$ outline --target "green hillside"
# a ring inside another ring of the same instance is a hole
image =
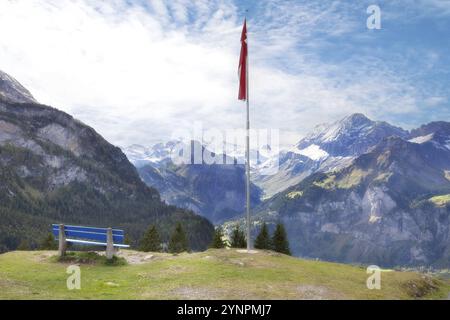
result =
[[[107,266],[100,263],[81,264],[82,290],[69,291],[66,287],[66,268],[69,264],[56,262],[55,252],[44,251],[24,252],[12,252],[0,255],[0,299],[412,299],[416,298],[433,299],[447,298],[450,291],[450,282],[411,272],[382,271],[381,290],[367,290],[366,285],[366,269],[362,267],[315,261],[302,260],[270,252],[260,252],[252,254],[242,253],[235,250],[210,250],[205,252],[175,256],[157,253],[153,254],[130,251],[121,251],[120,255],[128,260],[128,264],[120,266]]]
[[[52,223],[59,223],[103,227],[114,227],[124,229],[131,242],[135,245],[150,224],[156,224],[161,232],[162,239],[166,242],[176,223],[181,222],[189,237],[191,248],[195,250],[205,250],[210,242],[214,227],[208,220],[195,214],[191,211],[170,206],[162,201],[158,191],[145,185],[141,180],[136,170],[119,148],[110,144],[94,130],[67,114],[54,108],[34,103],[22,104],[0,100],[0,252],[15,250],[24,242],[33,250],[47,234]]]

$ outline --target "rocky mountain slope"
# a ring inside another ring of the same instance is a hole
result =
[[[9,75],[0,70],[0,99],[2,99],[10,102],[23,103],[37,103],[37,102],[28,90],[21,85],[18,81]]]
[[[288,150],[280,153],[278,162],[273,162],[279,165],[277,174],[268,176],[260,175],[256,171],[252,181],[264,191],[264,197],[268,198],[298,183],[315,172],[328,172],[340,169],[349,165],[358,156],[366,152],[377,144],[383,139],[390,136],[396,136],[404,138],[408,136],[408,132],[402,129],[381,121],[373,121],[361,114],[353,114],[334,123],[318,125],[314,131],[298,142],[295,146]]]
[[[136,170],[119,148],[112,146],[91,128],[65,113],[53,108],[36,103],[31,94],[10,76],[0,72],[0,251],[15,249],[23,239],[34,243],[40,240],[49,230],[51,223],[67,223],[100,226],[123,227],[132,238],[137,239],[149,224],[155,223],[160,226],[165,238],[176,221],[182,221],[190,234],[192,247],[196,249],[205,248],[209,243],[213,226],[206,220],[189,211],[166,205],[160,198],[158,191],[148,187],[141,181]]]
[[[169,142],[165,144],[158,144],[148,149],[137,145],[124,149],[127,155],[135,164],[142,179],[146,184],[158,190],[161,194],[162,199],[173,205],[192,210],[215,223],[219,223],[233,218],[242,213],[245,208],[246,199],[245,184],[245,169],[243,165],[207,164],[189,164],[175,165],[171,158],[172,150],[177,142]],[[256,186],[252,185],[252,206],[259,205],[261,192]],[[192,148],[198,147],[205,152],[205,147],[201,146],[198,142],[192,142]]]
[[[339,169],[349,165],[358,156],[377,144],[385,137],[394,136],[406,137],[408,132],[380,121],[373,121],[361,114],[354,114],[329,125],[320,125],[310,134],[289,150],[281,152],[277,159],[259,158],[260,163],[252,163],[252,207],[260,203],[260,197],[268,198],[298,183],[315,172],[327,172]],[[160,143],[148,148],[136,145],[125,148],[124,151],[137,168],[142,179],[149,185],[159,190],[163,199],[168,203],[193,210],[217,223],[230,219],[242,212],[245,207],[245,171],[243,166],[215,165],[198,165],[174,166],[170,158],[171,153],[177,142],[171,141],[166,143]],[[262,171],[275,171],[275,175],[262,175]],[[279,166],[277,170],[267,169],[274,165]],[[232,156],[238,158],[243,156],[240,152]],[[253,150],[253,159],[257,159],[257,152]]]
[[[281,220],[286,224],[293,252],[298,255],[335,261],[375,264],[384,266],[407,265],[431,265],[448,268],[450,262],[450,123],[438,122],[426,125],[412,132],[406,139],[395,137],[385,138],[368,152],[357,157],[350,166],[334,172],[312,174],[298,184],[276,195],[261,205],[255,219],[256,223],[263,221],[275,222]],[[328,152],[333,152],[334,148],[327,148]]]

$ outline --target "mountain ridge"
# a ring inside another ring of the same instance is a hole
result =
[[[351,165],[336,171],[314,173],[295,185],[263,202],[256,210],[254,218],[255,228],[264,221],[272,225],[280,221],[285,223],[293,252],[297,255],[349,263],[367,263],[391,267],[398,265],[431,265],[441,267],[450,266],[450,196],[450,150],[430,141],[422,143],[416,143],[397,137],[390,136],[385,138],[378,144],[352,161]],[[225,224],[227,230],[236,223],[244,223],[243,220]]]
[[[189,211],[166,205],[161,201],[158,191],[147,186],[140,179],[136,169],[119,148],[110,144],[90,127],[59,110],[33,102],[26,102],[28,93],[9,89],[18,87],[15,83],[11,84],[4,81],[0,83],[0,92],[7,92],[11,97],[0,97],[0,172],[2,179],[0,185],[0,214],[2,222],[0,226],[0,251],[16,249],[21,241],[28,241],[33,247],[48,232],[51,223],[89,224],[95,226],[110,226],[123,227],[135,242],[140,237],[148,225],[154,223],[160,226],[163,239],[167,239],[173,225],[178,221],[183,222],[189,234],[193,249],[199,249],[208,247],[213,229],[212,225],[206,220]]]
[[[359,113],[355,113],[330,124],[319,124],[313,131],[298,142],[290,149],[280,154],[278,172],[272,176],[267,176],[256,174],[253,182],[265,192],[264,197],[268,198],[285,189],[300,182],[305,178],[314,173],[319,171],[328,172],[340,169],[349,165],[358,156],[366,152],[386,137],[393,136],[408,137],[409,133],[401,128],[393,126],[383,121],[372,121],[364,115]]]
[[[159,190],[163,200],[170,204],[191,210],[209,219],[215,224],[237,216],[244,210],[246,201],[245,190],[245,166],[236,164],[232,165],[226,164],[207,164],[203,161],[199,164],[175,164],[172,160],[172,148],[175,148],[177,142],[170,142],[163,144],[159,143],[149,148],[139,147],[127,148],[125,152],[133,159],[141,178],[146,184]],[[251,201],[252,205],[260,204],[260,190],[252,184],[252,196]],[[191,141],[192,155],[195,148],[199,148],[203,154],[210,151],[198,141]],[[227,163],[234,163],[235,159],[228,157]],[[140,151],[135,153],[136,148]]]

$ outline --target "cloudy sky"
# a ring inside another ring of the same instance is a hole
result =
[[[294,143],[317,124],[332,121],[354,112],[362,112],[374,119],[385,120],[409,129],[432,120],[450,120],[450,0],[334,1],[297,1],[141,0],[0,0],[0,69],[12,75],[28,88],[39,101],[67,112],[89,124],[114,144],[124,146],[136,143],[146,145],[169,139],[175,129],[188,129],[196,122],[201,121],[204,127],[224,129],[244,127],[245,106],[237,100],[237,68],[240,46],[239,41],[243,18],[247,9],[249,31],[252,123],[253,127],[280,129],[283,144]],[[366,25],[367,6],[378,3],[382,13],[382,30],[369,30]]]

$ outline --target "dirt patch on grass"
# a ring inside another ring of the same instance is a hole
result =
[[[127,260],[127,262],[131,265],[138,265],[166,259],[175,258],[172,255],[163,253],[158,253],[144,252],[129,250],[120,250],[116,255],[123,258]]]
[[[20,297],[20,296],[33,294],[32,290],[24,284],[19,282],[20,281],[9,280],[11,279],[0,278],[0,297],[2,297],[2,295],[7,296],[15,296]]]
[[[36,252],[32,257],[33,261],[38,262],[45,262],[49,260],[49,258],[51,258],[58,255],[58,253],[53,251],[38,251],[40,252]]]
[[[297,298],[303,300],[324,300],[337,299],[336,294],[332,292],[329,288],[323,286],[309,285],[301,285],[296,287]]]
[[[268,299],[254,294],[245,290],[239,290],[218,288],[204,287],[180,287],[171,291],[170,294],[172,296],[176,299],[197,300],[226,300],[230,299],[239,300],[261,300]]]
[[[171,291],[171,293],[174,297],[178,299],[197,300],[215,300],[219,299],[223,297],[224,292],[215,288],[199,287],[181,287]]]

